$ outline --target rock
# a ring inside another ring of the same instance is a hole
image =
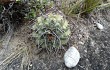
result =
[[[100,30],[104,29],[103,25],[99,24],[101,23],[96,23],[96,24],[99,30],[100,28]]]
[[[70,47],[66,52],[64,56],[65,65],[69,68],[75,67],[78,63],[80,58],[80,55],[78,51],[75,47]]]

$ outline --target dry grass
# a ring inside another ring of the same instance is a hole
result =
[[[86,14],[90,13],[97,8],[102,9],[106,8],[104,7],[109,7],[110,5],[109,1],[108,3],[105,3],[101,0],[60,0],[61,2],[61,6],[59,6],[60,8],[65,14],[70,16],[71,14],[73,17],[73,14]]]

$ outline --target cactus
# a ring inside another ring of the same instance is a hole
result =
[[[69,39],[70,33],[71,33],[68,22],[65,18],[64,20],[64,17],[58,14],[48,13],[50,14],[44,15],[46,16],[41,16],[37,18],[37,23],[36,23],[32,26],[33,32],[32,34],[35,39],[36,39],[36,43],[38,44],[38,47],[47,48],[61,48],[61,46],[67,43]]]

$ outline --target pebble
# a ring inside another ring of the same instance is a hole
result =
[[[32,67],[32,64],[29,65]]]
[[[96,23],[96,24],[99,30],[100,28],[100,30],[104,29],[103,25],[99,24],[101,23]]]
[[[80,54],[76,48],[72,46],[72,47],[69,48],[64,55],[64,59],[65,65],[69,68],[75,67],[78,63],[80,59]]]

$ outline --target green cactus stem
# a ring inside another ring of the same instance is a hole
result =
[[[33,25],[32,30],[33,28],[33,34],[32,34],[34,38],[35,36],[36,42],[37,43],[39,47],[46,48],[61,48],[61,46],[67,43],[69,39],[71,33],[68,22],[64,17],[58,14],[56,14],[50,13],[44,16],[41,16],[37,18],[37,22]]]

